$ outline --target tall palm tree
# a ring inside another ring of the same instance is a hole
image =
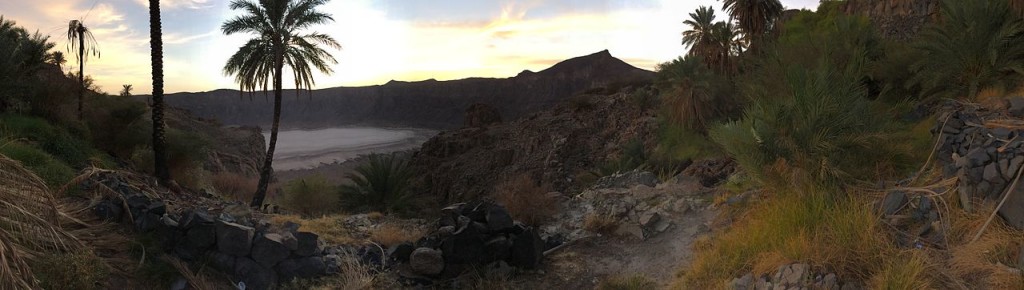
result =
[[[742,35],[736,28],[735,24],[727,22],[716,22],[712,30],[712,39],[714,42],[714,52],[711,56],[716,69],[720,72],[724,72],[727,76],[736,71],[736,67],[732,57],[738,54],[744,49],[745,44],[742,39]]]
[[[152,82],[152,91],[151,113],[153,126],[152,145],[154,152],[154,173],[160,183],[165,186],[170,185],[171,176],[168,167],[167,160],[166,143],[163,106],[164,106],[163,95],[163,73],[162,50],[162,35],[159,0],[149,0],[150,31]],[[130,85],[126,85],[125,89],[130,91]]]
[[[131,96],[131,92],[133,88],[134,87],[130,84],[124,84],[123,86],[122,84],[122,89],[119,94],[120,96],[125,97]]]
[[[220,29],[227,35],[238,33],[250,33],[255,35],[230,58],[224,68],[226,75],[234,75],[242,91],[267,90],[268,81],[273,80],[274,98],[274,110],[270,141],[260,174],[260,179],[251,206],[257,207],[262,206],[271,177],[273,156],[277,142],[281,111],[283,66],[288,65],[293,72],[296,90],[311,89],[314,84],[312,77],[312,68],[328,74],[334,71],[328,66],[337,63],[336,59],[321,46],[340,48],[339,44],[329,35],[318,33],[304,33],[300,31],[315,25],[325,24],[334,20],[330,15],[316,10],[318,6],[325,4],[328,0],[261,0],[257,2],[253,0],[233,0],[230,5],[231,10],[244,10],[243,14],[225,22]]]
[[[743,31],[747,41],[754,48],[763,39],[765,35],[772,31],[774,25],[777,19],[782,15],[784,8],[779,0],[723,0],[723,8],[730,16],[738,21],[739,28]]]
[[[75,52],[77,49],[77,59],[79,63],[79,79],[80,83],[78,101],[78,120],[82,119],[85,88],[84,69],[84,65],[89,54],[100,57],[100,53],[98,48],[98,44],[91,32],[84,24],[81,20],[71,20],[68,26],[67,35],[69,52]]]
[[[48,59],[50,63],[56,65],[63,71],[63,66],[67,61],[66,57],[65,57],[63,52],[59,51],[55,51],[48,56]]]
[[[683,22],[685,25],[689,26],[689,30],[683,32],[682,44],[690,49],[687,55],[696,56],[700,56],[707,60],[711,58],[715,50],[713,47],[715,46],[714,36],[715,16],[714,11],[711,7],[701,6],[696,11],[689,14],[690,19]]]

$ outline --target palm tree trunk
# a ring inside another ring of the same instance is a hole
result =
[[[80,27],[77,32],[78,33],[79,47],[79,58],[80,72],[79,77],[80,83],[78,101],[78,120],[82,121],[83,117],[83,107],[85,87],[84,78],[84,32]]]
[[[280,120],[282,100],[282,86],[283,54],[282,43],[279,39],[274,42],[275,49],[274,88],[274,106],[273,121],[271,130],[271,134],[263,166],[260,173],[260,178],[257,189],[250,206],[258,208],[262,206],[264,201],[269,184],[272,172],[272,163],[277,140]]]
[[[152,146],[154,151],[154,172],[160,184],[165,186],[169,185],[170,179],[170,174],[167,165],[167,161],[165,131],[163,105],[164,105],[163,96],[163,74],[162,51],[162,38],[159,0],[149,0],[152,74],[152,84],[153,88],[151,110],[153,126]]]

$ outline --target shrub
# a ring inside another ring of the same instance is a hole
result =
[[[209,141],[199,134],[172,129],[167,129],[167,142],[168,166],[172,177],[184,186],[192,188],[198,188],[203,186],[202,182],[205,172],[202,168],[202,163],[206,156]],[[151,174],[154,169],[154,151],[147,145],[134,148],[130,157],[135,169]]]
[[[406,156],[398,154],[384,155],[376,154],[368,157],[368,162],[357,167],[354,172],[347,175],[351,182],[341,186],[341,199],[344,205],[352,210],[400,213],[408,210],[412,203],[413,198],[409,190],[410,180],[412,173],[408,166],[408,160]]]
[[[0,144],[0,153],[14,160],[21,161],[22,165],[36,173],[50,188],[55,189],[62,186],[74,177],[75,172],[72,168],[60,161],[55,159],[50,155],[29,145],[16,142],[11,143]]]
[[[55,253],[45,254],[31,264],[34,273],[40,284],[41,289],[76,289],[103,289],[102,285],[106,284],[110,271],[104,262],[92,252],[88,250],[70,253]]]
[[[336,188],[330,185],[324,177],[320,175],[314,175],[314,176],[293,180],[285,184],[284,189],[284,194],[279,200],[282,206],[304,216],[317,216],[329,213],[337,209],[338,197]]]
[[[597,289],[602,290],[635,290],[654,289],[658,288],[658,284],[646,276],[640,275],[634,275],[630,276],[614,276],[603,281],[598,285]]]
[[[40,118],[11,114],[0,115],[0,129],[3,129],[9,137],[24,138],[33,141],[38,145],[38,148],[50,154],[54,157],[72,166],[78,167],[86,165],[89,158],[95,154],[90,144],[72,135],[62,128],[54,126],[45,120]]]
[[[673,124],[682,126],[703,133],[711,123],[732,117],[738,111],[739,105],[732,91],[733,86],[726,77],[719,75],[707,67],[699,57],[687,56],[659,65],[657,69],[656,85],[661,92],[661,98],[664,105],[661,114]]]
[[[258,185],[258,179],[247,177],[239,174],[228,172],[219,172],[212,175],[210,180],[213,187],[221,196],[233,199],[239,201],[250,201],[252,194],[254,194]]]
[[[1024,76],[1024,21],[1010,10],[1006,0],[973,1],[943,0],[941,6],[943,21],[938,21],[923,30],[914,46],[919,50],[924,57],[919,57],[912,67],[915,72],[911,81],[921,85],[926,96],[950,97],[966,96],[973,99],[981,89],[991,86],[1011,87]]]
[[[500,183],[496,188],[496,200],[507,209],[511,216],[515,219],[530,225],[540,225],[552,217],[556,212],[558,205],[558,200],[554,197],[547,195],[550,191],[548,187],[536,184],[528,175],[520,175]]]
[[[148,146],[151,140],[152,124],[146,117],[146,104],[121,97],[100,95],[90,99],[91,103],[85,113],[85,122],[92,135],[92,140],[96,147],[107,152],[116,157],[129,160],[136,149]],[[172,138],[172,132],[168,132],[167,140],[170,147],[177,138]]]
[[[592,213],[585,217],[583,228],[588,231],[596,233],[605,234],[611,234],[615,230],[618,225],[618,220],[614,217],[606,214]]]
[[[892,161],[894,157],[899,156],[898,146],[890,142],[892,135],[888,133],[891,125],[887,118],[872,109],[863,88],[853,76],[823,68],[809,72],[795,70],[790,72],[788,78],[789,94],[769,99],[759,99],[746,109],[742,120],[719,125],[710,132],[711,138],[722,146],[747,172],[760,181],[776,181],[785,186],[790,186],[792,176],[815,182],[827,182],[840,181],[855,176],[868,176],[876,170],[879,164]]]
[[[615,159],[607,161],[597,169],[600,176],[606,176],[621,172],[630,171],[644,166],[648,160],[648,157],[644,145],[641,140],[635,139],[623,145],[621,149],[621,154]]]

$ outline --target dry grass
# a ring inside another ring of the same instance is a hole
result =
[[[601,234],[611,234],[615,230],[618,225],[618,220],[611,216],[607,214],[600,214],[595,212],[590,214],[586,217],[584,221],[583,228],[588,231]]]
[[[300,224],[300,231],[312,232],[318,234],[321,240],[331,244],[352,244],[359,242],[344,226],[344,222],[347,215],[334,214],[336,215],[329,215],[317,218],[305,219],[296,215],[274,215],[270,217],[272,224],[282,224],[288,221]]]
[[[600,290],[637,290],[658,289],[658,284],[641,274],[640,275],[620,276],[611,277],[601,282],[596,288]]]
[[[752,205],[749,211],[741,215],[731,229],[714,237],[708,242],[694,243],[695,258],[676,283],[679,288],[692,289],[722,288],[730,280],[749,272],[759,275],[773,272],[781,265],[797,261],[810,264],[815,267],[825,267],[837,273],[841,279],[865,280],[873,273],[878,271],[878,265],[896,250],[886,238],[866,199],[849,197],[813,189],[777,193],[768,200]]]
[[[369,266],[359,263],[356,258],[349,256],[344,256],[342,259],[342,266],[341,273],[337,275],[328,276],[316,279],[300,279],[281,285],[280,289],[285,290],[354,290],[377,289],[395,289],[399,287],[398,282],[393,279],[387,279],[383,274],[379,274]]]
[[[539,225],[550,219],[556,212],[559,203],[556,197],[547,195],[550,191],[548,187],[536,184],[528,175],[521,175],[499,184],[496,188],[496,200],[507,209],[513,218],[530,225]]]
[[[246,202],[252,199],[252,195],[256,191],[258,184],[258,179],[244,176],[239,174],[227,172],[220,172],[212,175],[210,180],[211,184],[220,196],[234,200]]]
[[[309,217],[319,216],[340,211],[339,196],[338,189],[327,182],[326,178],[320,175],[315,175],[309,177],[290,181],[284,187],[284,195],[277,199],[282,206],[292,211],[303,215]]]
[[[423,236],[426,233],[421,229],[405,227],[392,223],[385,223],[370,231],[370,240],[386,247],[406,242],[411,242],[416,240]]]
[[[212,277],[201,269],[198,271],[192,271],[186,263],[176,258],[175,258],[166,255],[161,258],[176,269],[187,282],[189,289],[202,290],[231,289],[231,285],[227,283],[227,280],[219,280]]]
[[[1019,271],[1015,271],[1008,268],[1015,266],[1024,267],[1024,265],[1017,265],[1017,257],[1024,242],[1024,231],[1013,229],[998,219],[989,226],[978,240],[972,243],[970,241],[985,221],[988,215],[995,207],[987,203],[971,214],[958,209],[952,212],[949,216],[952,230],[948,236],[950,245],[949,258],[947,264],[949,275],[961,281],[965,285],[971,285],[991,289],[1024,289],[1024,280]]]

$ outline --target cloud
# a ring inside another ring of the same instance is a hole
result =
[[[197,40],[203,39],[219,35],[219,30],[214,30],[206,33],[191,35],[183,35],[179,33],[167,33],[162,36],[162,40],[164,44],[171,45],[187,44],[193,42]]]

